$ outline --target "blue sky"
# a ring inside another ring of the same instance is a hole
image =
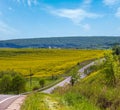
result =
[[[0,0],[0,40],[8,39],[29,38],[51,37],[75,36],[120,36],[120,0]]]

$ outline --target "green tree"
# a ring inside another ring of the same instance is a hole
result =
[[[39,80],[39,83],[42,88],[43,88],[45,84],[45,80],[44,79],[40,79],[42,80]]]
[[[10,75],[4,75],[1,80],[0,83],[1,92],[3,93],[7,93],[10,92],[11,89],[12,79]]]
[[[120,55],[120,46],[119,45],[115,45],[112,50],[113,50],[113,54],[116,55]]]
[[[25,91],[25,87],[26,83],[25,79],[22,75],[18,74],[16,75],[15,76],[12,80],[12,84],[13,92],[14,92],[18,94],[21,92]]]

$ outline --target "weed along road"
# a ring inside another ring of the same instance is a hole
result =
[[[2,95],[1,93],[0,98],[0,110],[19,110],[22,103],[25,97],[24,95]]]

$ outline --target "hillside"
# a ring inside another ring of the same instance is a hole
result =
[[[25,102],[22,107],[22,110],[32,110],[41,108],[41,110],[59,110],[60,107],[63,110],[120,110],[120,57],[109,53],[105,55],[105,59],[103,62],[99,61],[94,64],[97,64],[87,69],[88,70],[92,72],[85,78],[83,79],[76,78],[77,81],[76,84],[72,85],[65,85],[64,87],[60,87],[55,90],[54,91],[52,95],[46,95],[38,93],[32,94],[28,96]],[[51,103],[53,108],[51,109],[50,107]],[[48,103],[44,103],[47,99]],[[38,102],[35,104],[31,103],[33,102]],[[77,73],[77,71],[75,71],[72,73]],[[41,97],[41,99],[39,98],[36,97]]]
[[[90,49],[88,48],[94,49],[98,48],[100,49],[104,49],[109,48],[116,44],[117,43],[118,45],[120,41],[120,37],[56,37],[52,38],[40,38],[24,39],[20,39],[10,40],[0,41],[0,46],[1,48],[5,47],[10,48],[31,48],[29,47],[36,48],[81,48],[81,49],[85,48]]]

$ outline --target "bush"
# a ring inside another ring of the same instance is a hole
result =
[[[34,91],[39,89],[38,85],[37,87],[36,85],[35,88],[34,86],[32,90]]]
[[[7,93],[10,92],[11,89],[12,79],[10,75],[4,75],[1,80],[0,83],[1,92],[3,93]]]
[[[45,84],[45,79],[41,79],[39,82],[40,86],[43,88]]]
[[[116,55],[120,55],[120,46],[119,45],[115,45],[117,46],[114,46],[112,50],[113,50],[113,54]]]
[[[12,87],[14,92],[18,94],[21,92],[25,91],[25,80],[23,76],[18,74],[18,75],[15,76],[12,80]]]
[[[0,72],[0,92],[3,93],[15,93],[19,94],[21,92],[25,91],[25,87],[26,83],[25,78],[19,73],[17,73],[13,71],[4,71]]]

